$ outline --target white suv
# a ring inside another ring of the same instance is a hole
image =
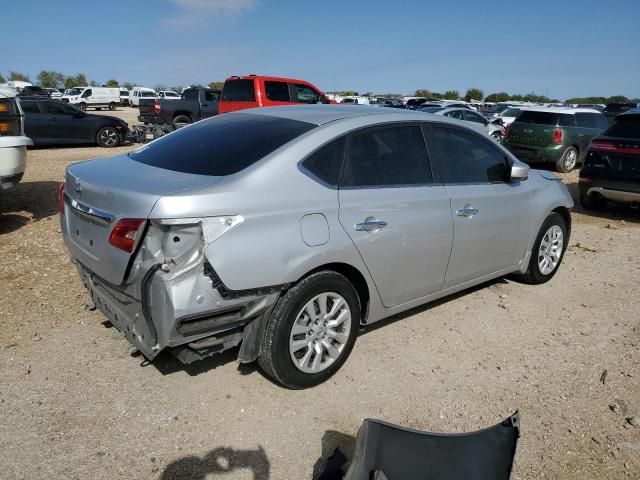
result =
[[[0,190],[9,188],[19,183],[24,173],[26,166],[26,147],[33,145],[33,141],[24,135],[24,130],[23,113],[19,102],[16,98],[16,91],[12,88],[0,88]]]

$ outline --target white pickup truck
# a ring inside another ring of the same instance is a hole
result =
[[[4,88],[0,87],[0,190],[8,189],[20,182],[25,171],[27,154],[26,147],[33,145],[33,141],[24,135],[24,130],[23,113],[19,102],[16,97],[16,92],[14,88]]]

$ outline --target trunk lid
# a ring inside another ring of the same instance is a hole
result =
[[[556,127],[551,125],[534,124],[515,121],[511,124],[508,135],[509,142],[525,146],[542,147],[546,146],[552,143],[552,136]]]
[[[156,202],[163,196],[181,191],[208,186],[217,182],[222,177],[188,174],[150,166],[130,159],[127,154],[114,156],[75,164],[68,167],[65,176],[65,213],[61,218],[63,233],[68,247],[72,256],[100,277],[116,285],[121,284],[125,277],[132,254],[119,249],[109,243],[109,237],[117,221],[124,218],[136,218],[147,219]],[[137,243],[139,245],[144,229],[144,225],[138,234]]]
[[[144,98],[139,100],[139,109],[140,115],[148,115],[150,116],[155,114],[154,109],[154,103],[156,99],[144,99]]]

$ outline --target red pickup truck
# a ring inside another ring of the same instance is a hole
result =
[[[233,76],[226,79],[219,104],[219,113],[231,112],[237,110],[260,107],[290,105],[300,104],[335,103],[329,100],[326,95],[310,83],[302,80],[287,78],[251,75],[242,77]]]

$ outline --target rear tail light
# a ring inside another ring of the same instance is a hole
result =
[[[133,252],[141,229],[146,219],[132,218],[126,218],[118,220],[111,233],[109,239],[109,243],[117,248],[129,253]]]
[[[159,114],[161,111],[161,107],[160,102],[157,98],[155,101],[154,99],[153,111],[155,114]]]
[[[65,183],[61,183],[58,188],[58,212],[62,214],[64,214],[64,201],[65,187]]]
[[[553,131],[552,138],[552,142],[555,144],[561,144],[563,140],[563,133],[562,129],[558,128],[557,128]]]
[[[504,137],[506,138],[508,136],[510,129],[511,125],[509,124],[504,127]]]
[[[640,154],[640,144],[616,144],[611,142],[596,140],[597,141],[592,141],[589,147],[589,151],[600,152],[618,153],[627,154],[633,154],[637,155]]]

